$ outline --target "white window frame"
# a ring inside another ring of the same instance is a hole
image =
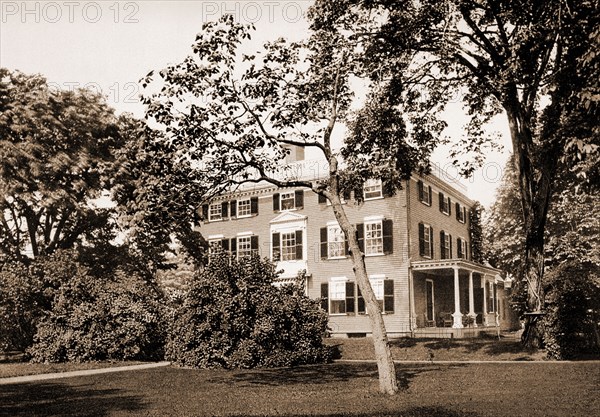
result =
[[[431,207],[432,203],[432,202],[430,198],[429,190],[430,186],[425,184],[426,183],[422,182],[423,187],[423,191],[422,195],[423,197],[421,200],[419,197],[420,202],[426,205]]]
[[[440,258],[445,259],[451,259],[452,256],[451,251],[452,242],[451,241],[451,235],[447,232],[444,231],[444,253],[440,254]]]
[[[371,220],[365,221],[364,226],[364,244],[365,256],[375,256],[384,255],[383,244],[383,219],[378,219],[376,220]],[[378,230],[375,232],[379,232],[379,236],[373,237],[368,237],[368,233],[373,233],[373,231],[368,232],[368,226],[372,226],[374,225],[378,226]],[[373,245],[382,250],[375,252],[369,252],[369,241],[379,240],[379,244]]]
[[[364,182],[363,188],[363,196],[365,201],[379,199],[383,199],[383,194],[382,183],[381,179],[369,179]],[[371,194],[379,194],[375,195],[369,197],[366,195],[370,193]]]
[[[237,255],[238,259],[249,257],[252,255],[252,251],[251,242],[252,235],[244,234],[246,235],[238,235],[237,238],[237,246],[236,244]],[[247,245],[247,249],[243,250],[242,249],[242,245]]]
[[[424,233],[423,238],[425,246],[424,248],[424,254],[421,256],[431,259],[432,257],[432,249],[431,234],[432,226],[428,224],[424,223],[423,224],[423,229]]]
[[[495,283],[492,281],[488,281],[488,289],[487,287],[488,293],[488,306],[487,304],[488,313],[496,313],[497,308],[496,303],[496,301],[494,289]],[[491,308],[490,306],[491,303]]]
[[[462,258],[459,259],[467,259],[467,242],[463,237],[459,236],[458,239],[460,239],[460,243],[462,255]],[[458,247],[457,249],[457,258],[458,256]]]
[[[464,206],[460,203],[458,203],[459,207],[459,212],[460,214],[458,220],[460,223],[465,224],[466,222],[466,206]]]
[[[295,193],[296,192],[293,191],[289,192],[281,193],[279,197],[280,199],[280,209],[281,211],[288,210],[292,210],[296,209],[295,202]],[[291,200],[292,205],[293,206],[288,208],[284,208],[284,200],[289,201],[287,200]]]
[[[222,203],[214,203],[209,205],[209,222],[217,221],[221,221],[223,219],[222,210]],[[214,210],[215,212],[213,215],[213,207],[214,209],[216,206],[217,210]],[[219,214],[217,216],[216,213],[218,211]]]
[[[342,301],[345,307],[346,299],[346,285],[347,281],[348,281],[346,277],[331,277],[328,288],[328,297],[329,309],[330,315],[346,315],[347,307],[344,310],[344,312],[333,312],[332,302],[336,301],[338,302]]]
[[[281,253],[280,256],[282,261],[296,261],[296,234],[295,230],[290,232],[280,232],[280,249]],[[284,245],[284,242],[293,242],[293,245]]]
[[[223,235],[216,235],[214,236],[209,236],[208,241],[208,248],[209,262],[211,256],[214,255],[214,247],[217,245],[222,248],[222,241],[224,237]]]
[[[334,259],[345,258],[345,239],[344,234],[339,225],[337,223],[333,224],[327,224],[327,253],[328,259]],[[332,248],[336,248],[339,253],[338,255],[332,253]],[[337,240],[334,238],[341,238],[341,240]]]
[[[251,199],[243,199],[237,201],[237,218],[251,217]],[[244,208],[244,210],[247,210],[247,213],[242,214],[242,208]]]

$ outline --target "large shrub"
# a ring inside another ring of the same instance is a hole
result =
[[[545,343],[549,356],[558,359],[566,359],[574,357],[581,353],[600,350],[600,337],[598,333],[598,323],[600,319],[600,268],[594,264],[570,262],[565,263],[549,272],[546,277],[547,281],[546,312],[545,321],[546,326]]]
[[[190,290],[186,296],[182,305],[175,311],[166,348],[166,358],[180,365],[203,368],[220,367],[229,368],[274,367],[323,362],[330,359],[329,349],[323,345],[322,339],[327,329],[327,316],[316,301],[308,298],[300,284],[290,284],[280,287],[273,286],[277,275],[271,262],[255,257],[229,261],[227,256],[221,254],[211,258],[210,264],[196,274]]]

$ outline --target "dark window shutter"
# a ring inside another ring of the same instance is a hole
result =
[[[451,215],[452,211],[451,197],[447,197],[448,207],[448,214]]]
[[[389,314],[394,312],[394,280],[384,280],[384,311]]]
[[[200,223],[201,217],[198,212],[198,210],[194,210],[193,215],[193,220],[194,226],[199,225]]]
[[[229,252],[229,239],[224,239],[220,242],[222,242],[222,246],[225,252]]]
[[[431,186],[428,186],[429,198],[429,203],[431,206],[432,202],[432,190]]]
[[[299,230],[295,232],[296,247],[296,260],[302,260],[303,258],[302,230]]]
[[[449,259],[451,259],[453,258],[452,254],[453,250],[452,252],[453,247],[452,236],[453,235],[449,235],[449,245],[450,243],[449,250]]]
[[[431,257],[433,260],[434,256],[434,235],[433,228],[431,227],[429,228],[430,232],[430,243]]]
[[[203,219],[205,222],[209,220],[209,205],[207,204],[203,204],[202,207],[202,215]]]
[[[394,190],[392,185],[390,181],[383,181],[382,179],[382,194],[384,198],[392,197],[394,193]]]
[[[258,213],[258,197],[253,197],[250,199],[251,205],[251,214],[253,215],[257,215]]]
[[[272,251],[272,255],[273,261],[279,261],[280,259],[280,251],[281,253],[280,246],[280,233],[273,233],[272,236],[272,244],[273,248]]]
[[[365,314],[366,311],[364,298],[362,296],[362,292],[361,294],[360,288],[357,287],[357,313],[360,314]]]
[[[329,312],[328,299],[328,283],[322,283],[321,286],[321,308],[327,312]]]
[[[424,201],[424,185],[422,181],[420,179],[417,183],[418,185],[418,189],[419,199],[420,201]]]
[[[354,295],[354,282],[350,281],[352,282],[346,282],[346,313],[354,313],[355,311],[355,307],[354,302],[355,304]]]
[[[464,223],[465,222],[466,224],[467,218],[467,212],[465,207],[462,208],[463,213],[462,218]]]
[[[423,223],[419,223],[419,254],[424,257],[425,251],[425,238],[424,233],[425,235],[424,229],[424,225]]]
[[[382,228],[383,236],[383,248],[384,254],[389,254],[393,253],[393,222],[391,219],[383,220]]]
[[[259,246],[258,245],[258,236],[251,236],[251,249],[253,253],[258,253]]]
[[[326,259],[328,256],[328,229],[329,228],[325,227],[320,229],[320,254],[322,259]]]
[[[232,238],[230,241],[230,247],[231,255],[234,259],[237,255],[237,240],[236,238]]]
[[[461,238],[457,238],[457,256],[458,258],[462,258],[462,247]]]
[[[444,231],[440,231],[440,258],[442,259],[446,259],[445,242],[445,235]]]
[[[318,204],[326,204],[327,200],[327,199],[324,195],[318,194]]]
[[[347,202],[349,202],[351,198],[351,190],[349,189],[344,189],[342,193],[342,198]]]
[[[279,193],[275,193],[274,195],[273,193],[273,211],[277,212],[278,211],[280,210],[280,195]]]
[[[357,238],[360,251],[364,253],[364,224],[357,224],[356,228],[357,232]]]
[[[456,219],[460,221],[461,220],[460,213],[461,215],[460,209],[460,205],[457,201],[455,204],[456,218]]]
[[[228,213],[229,203],[227,202],[222,202],[221,207],[222,212],[222,216],[223,218],[227,218],[228,217]]]
[[[439,210],[443,212],[444,210],[445,197],[443,193],[441,192],[439,192]]]
[[[230,212],[231,218],[235,218],[237,215],[237,202],[238,201],[234,200],[230,202]]]
[[[349,248],[349,244],[347,238],[345,238],[344,243],[344,254],[345,256],[349,256],[350,252]]]
[[[295,208],[300,209],[302,209],[304,205],[304,191],[302,190],[296,190],[295,193]]]

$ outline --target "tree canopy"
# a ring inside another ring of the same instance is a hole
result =
[[[0,69],[0,259],[15,259],[27,263],[29,258],[51,253],[60,248],[70,248],[80,241],[101,238],[108,241],[113,237],[107,224],[111,212],[93,207],[90,203],[111,187],[111,174],[113,170],[113,151],[121,145],[118,120],[101,96],[88,90],[64,91],[50,89],[42,76]]]

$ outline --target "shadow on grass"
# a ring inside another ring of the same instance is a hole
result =
[[[82,416],[87,415],[100,416],[109,415],[115,412],[123,411],[128,412],[138,412],[143,410],[144,406],[139,397],[123,395],[120,390],[112,389],[90,389],[83,387],[75,387],[59,383],[28,383],[24,384],[5,385],[0,388],[0,415],[13,416]]]
[[[293,368],[277,368],[273,369],[265,368],[250,370],[238,371],[233,374],[222,374],[209,377],[208,383],[225,383],[229,382],[249,386],[261,385],[266,386],[317,385],[325,385],[338,384],[350,381],[356,381],[363,378],[376,381],[378,377],[376,363],[345,363],[342,364],[312,365]],[[398,386],[402,392],[409,388],[412,379],[422,372],[435,370],[439,372],[439,367],[435,365],[416,365],[400,367],[396,365],[396,370]]]
[[[457,411],[451,410],[441,407],[414,407],[400,412],[377,412],[377,411],[366,413],[346,413],[324,414],[286,414],[285,417],[355,417],[479,417],[479,414],[472,412]]]

